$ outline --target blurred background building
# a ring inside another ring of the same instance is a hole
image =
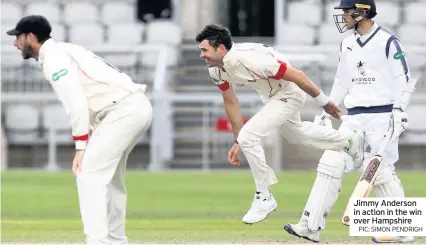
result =
[[[204,61],[200,59],[194,37],[206,24],[219,23],[228,27],[235,38],[235,42],[261,42],[274,46],[285,54],[293,65],[303,70],[328,94],[331,88],[337,64],[340,41],[350,33],[340,34],[333,21],[334,6],[339,2],[335,0],[93,0],[52,0],[48,1],[30,0],[3,0],[1,4],[1,54],[2,126],[2,168],[44,168],[52,170],[71,167],[74,147],[67,117],[48,83],[44,80],[35,60],[23,61],[19,53],[13,45],[13,39],[4,32],[14,26],[21,17],[30,14],[42,14],[49,19],[53,27],[52,36],[57,40],[80,44],[92,50],[133,77],[134,81],[148,85],[147,93],[154,106],[154,121],[146,137],[142,138],[129,159],[128,168],[158,171],[170,169],[223,169],[232,167],[226,161],[227,153],[233,142],[218,89],[210,80]],[[379,24],[398,35],[406,50],[407,58],[412,74],[420,78],[409,111],[409,128],[400,139],[401,155],[397,168],[414,171],[426,169],[426,85],[426,19],[423,15],[426,9],[426,0],[377,0],[378,15],[376,19]],[[263,142],[267,153],[268,162],[277,170],[313,170],[323,152],[289,144],[276,132]],[[261,107],[260,99],[254,91],[237,86],[237,92],[240,97],[244,116],[246,120]],[[303,111],[303,119],[310,120],[322,110],[309,99]],[[247,163],[240,168],[249,168]]]

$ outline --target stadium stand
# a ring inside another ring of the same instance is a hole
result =
[[[2,46],[12,46],[13,38],[4,34],[4,30],[12,28],[24,14],[42,14],[48,17],[53,27],[52,36],[58,40],[72,42],[90,47],[97,47],[97,52],[106,59],[133,77],[135,81],[148,84],[148,92],[152,93],[156,77],[158,52],[146,50],[136,51],[140,45],[163,45],[168,54],[165,76],[166,90],[173,93],[199,95],[201,100],[175,101],[171,104],[172,108],[172,156],[168,164],[172,167],[181,167],[186,163],[185,167],[199,167],[201,159],[208,158],[212,165],[223,167],[222,151],[228,147],[228,133],[218,132],[214,126],[217,119],[223,117],[224,113],[220,106],[220,100],[205,98],[218,94],[217,89],[210,80],[204,63],[199,57],[199,53],[193,40],[192,31],[208,23],[194,22],[194,18],[181,18],[189,23],[172,19],[156,20],[145,24],[136,18],[135,1],[104,0],[82,1],[40,1],[19,0],[15,1],[3,1],[1,13]],[[337,0],[310,0],[292,1],[286,0],[285,17],[279,20],[282,31],[277,34],[273,43],[266,43],[280,47],[295,58],[290,60],[293,65],[304,70],[326,91],[330,91],[338,59],[338,48],[340,41],[349,33],[339,34],[333,21],[333,6],[337,5]],[[378,1],[379,12],[377,21],[400,38],[407,50],[407,57],[412,70],[420,79],[416,94],[425,94],[426,56],[426,19],[422,17],[426,5],[424,1],[401,0]],[[9,157],[13,160],[13,147],[38,142],[42,145],[47,145],[47,130],[52,127],[51,118],[64,118],[60,108],[50,102],[24,102],[20,103],[3,101],[3,119],[11,151]],[[17,53],[2,48],[2,69],[1,78],[3,94],[27,94],[43,92],[52,93],[49,84],[45,82],[34,61],[23,61]],[[149,141],[145,139],[136,154],[130,157],[135,163],[131,166],[144,167],[150,162]],[[418,144],[425,144],[418,132],[425,133],[425,126],[421,122],[413,120],[413,124],[404,142],[410,143],[411,139]],[[180,9],[182,15],[196,16],[197,7],[190,6]],[[254,92],[245,88],[237,87],[239,93],[257,98]],[[259,105],[255,103],[243,103],[244,110],[249,111]],[[66,145],[71,140],[64,134],[57,139]],[[411,108],[415,116],[424,106]],[[255,37],[236,39],[238,41],[255,40]],[[120,52],[112,51],[124,46],[126,51]],[[67,129],[65,118],[60,128]],[[311,57],[325,57],[322,62]],[[306,118],[312,120],[312,114],[307,113]],[[212,149],[205,155],[205,148]],[[203,13],[207,13],[207,9],[199,9]],[[292,151],[296,148],[289,148],[285,151]],[[208,135],[209,143],[204,141]]]
[[[31,2],[26,5],[25,12],[24,10],[25,15],[37,14],[45,16],[52,24],[56,24],[61,22],[62,21],[61,16],[61,10],[57,3],[51,2]]]
[[[8,141],[12,144],[31,144],[38,141],[38,131],[40,127],[40,113],[34,105],[22,104],[18,104],[13,105],[9,105],[3,108],[5,112],[5,126],[7,130]]]
[[[110,26],[112,24],[133,23],[135,22],[134,15],[135,10],[134,9],[134,5],[130,3],[126,2],[117,1],[113,1],[111,2],[107,2],[101,6],[100,13],[100,18],[101,22],[105,24]]]

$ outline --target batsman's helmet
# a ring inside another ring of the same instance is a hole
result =
[[[340,5],[333,8],[336,9],[343,9],[341,10],[350,9],[355,9],[355,12],[351,15],[353,19],[359,22],[364,19],[366,18],[370,19],[374,18],[377,14],[376,9],[376,5],[374,0],[341,0]],[[333,15],[335,23],[340,33],[342,33],[348,30],[346,26],[344,21],[343,14],[336,14],[334,15]],[[355,24],[355,29],[357,25],[358,24]]]

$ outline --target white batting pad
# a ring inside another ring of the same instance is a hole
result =
[[[316,179],[307,202],[302,216],[301,220],[307,220],[308,225],[308,229],[313,232],[325,228],[325,220],[327,216],[329,211],[337,199],[340,189],[342,181],[342,178],[334,178],[328,175],[318,172]]]
[[[348,156],[350,158],[347,154],[341,151],[340,152],[336,151],[326,150],[322,156],[320,160],[317,168],[317,172],[322,173],[326,175],[331,176],[335,178],[342,178],[344,174],[345,164],[345,160]]]
[[[387,165],[387,167],[382,169],[379,173],[374,184],[373,189],[377,197],[404,197],[405,195],[403,187],[401,182],[394,171],[390,170]]]

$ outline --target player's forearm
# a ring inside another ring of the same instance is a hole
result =
[[[304,91],[308,94],[313,97],[317,97],[321,92],[321,91],[316,84],[312,81],[301,71],[293,68],[289,68],[284,75],[283,79],[294,83]]]
[[[76,79],[70,79],[66,78],[53,84],[53,88],[62,104],[65,110],[69,116],[69,120],[72,131],[72,136],[75,143],[76,149],[80,150],[84,150],[86,146],[88,140],[90,127],[89,110],[88,103],[81,87],[76,83]]]
[[[71,113],[70,119],[70,123],[72,127],[72,133],[74,142],[75,140],[75,145],[77,150],[84,150],[86,147],[87,142],[89,137],[90,123],[89,116],[89,112],[87,106],[85,109],[82,105],[78,107],[74,108]]]
[[[411,96],[415,89],[415,83],[413,83],[413,79],[410,79],[411,74],[409,73],[408,68],[406,70],[399,60],[397,61],[393,59],[389,62],[391,62],[391,68],[394,73],[393,87],[394,87],[396,94],[395,102],[394,103],[394,107],[403,110],[408,106]]]
[[[417,78],[413,77],[415,78],[410,78],[406,83],[402,85],[402,89],[398,89],[396,96],[396,100],[394,104],[394,108],[397,108],[403,111],[405,111],[407,106],[410,104],[412,94],[414,93],[416,84],[417,82]]]
[[[342,85],[339,81],[335,81],[335,83],[334,83],[329,97],[331,101],[332,101],[336,104],[339,105],[344,98],[348,92],[348,88]]]
[[[241,129],[243,125],[243,121],[241,111],[240,105],[238,101],[238,100],[234,101],[225,101],[224,104],[225,110],[228,118],[232,127],[233,134],[234,136],[234,140],[237,140],[239,132]]]
[[[284,79],[286,80],[294,83],[313,98],[320,106],[324,106],[325,105],[330,101],[328,97],[322,92],[316,84],[312,81],[301,71],[293,68],[289,68],[284,75]]]

